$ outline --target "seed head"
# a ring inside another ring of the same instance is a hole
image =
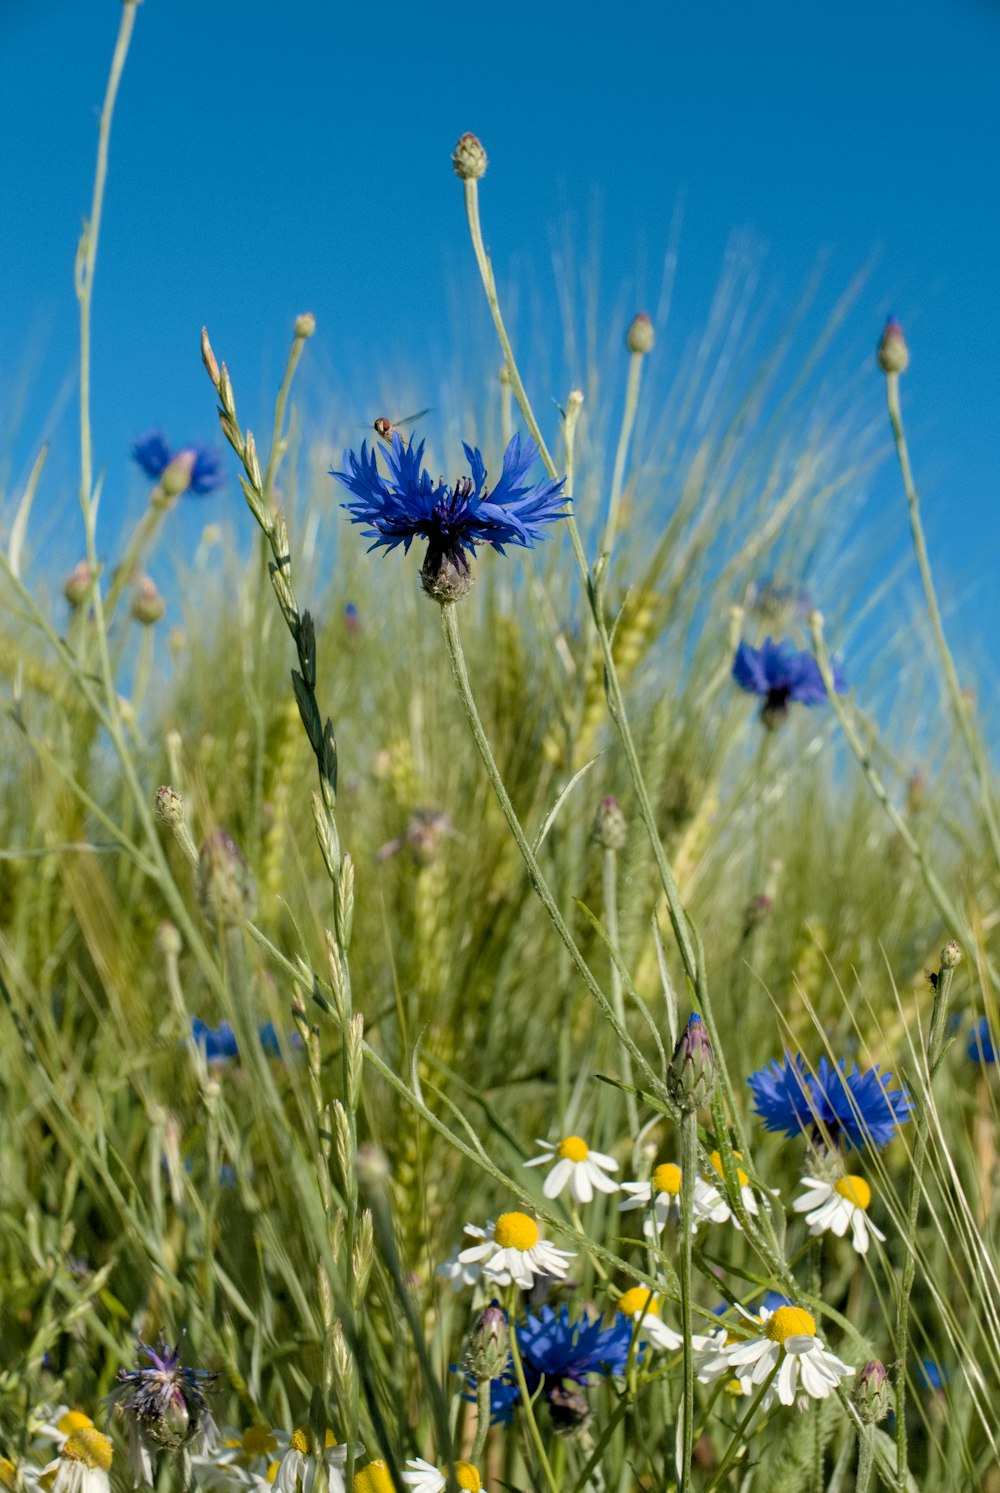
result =
[[[465,132],[457,141],[452,158],[453,166],[456,173],[462,180],[477,180],[484,175],[487,167],[487,155],[479,138],[471,132]]]

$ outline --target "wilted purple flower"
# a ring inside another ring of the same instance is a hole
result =
[[[216,1428],[200,1386],[203,1381],[216,1379],[216,1373],[182,1366],[179,1357],[179,1345],[171,1351],[162,1333],[155,1351],[139,1339],[138,1349],[149,1361],[150,1366],[118,1371],[119,1387],[109,1396],[117,1414],[125,1419],[129,1434],[129,1461],[134,1485],[155,1483],[153,1458],[160,1451],[177,1452],[187,1447],[196,1454],[209,1449],[215,1440]]]
[[[221,456],[214,448],[196,445],[171,450],[162,432],[153,430],[141,437],[132,448],[132,457],[149,478],[158,482],[170,468],[177,472],[177,481],[181,483],[170,495],[174,496],[186,491],[198,496],[206,496],[220,487],[225,480],[221,468]],[[182,481],[186,474],[189,480]]]

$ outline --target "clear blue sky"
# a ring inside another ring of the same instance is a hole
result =
[[[998,148],[1000,132],[1000,6],[989,0],[844,0],[835,6],[788,0],[645,4],[341,5],[310,0],[144,0],[120,96],[95,293],[94,415],[98,466],[105,466],[108,522],[141,491],[125,457],[132,436],[158,424],[176,441],[214,437],[211,394],[197,359],[198,328],[207,320],[257,424],[278,378],[292,316],[309,307],[320,323],[309,357],[356,390],[358,421],[372,416],[388,370],[407,369],[412,390],[428,358],[428,404],[462,305],[478,332],[481,310],[449,151],[461,130],[475,129],[491,154],[484,199],[488,238],[502,285],[524,270],[556,308],[551,246],[571,213],[582,237],[598,192],[604,302],[638,307],[654,300],[675,205],[685,202],[674,303],[689,326],[705,315],[733,229],[748,228],[768,247],[763,279],[792,302],[823,253],[832,296],[867,262],[873,267],[843,335],[859,367],[890,310],[903,320],[915,359],[903,391],[929,531],[962,628],[996,634],[1000,603],[989,583],[1000,554],[1000,324]],[[50,518],[74,524],[76,314],[71,272],[80,219],[90,200],[97,117],[120,13],[117,0],[2,0],[0,7],[0,467],[7,492],[18,490],[40,439],[53,436],[55,457],[39,503]],[[892,471],[879,479],[874,502],[899,502]]]

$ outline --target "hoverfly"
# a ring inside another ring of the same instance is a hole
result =
[[[373,423],[373,428],[378,438],[386,444],[391,444],[393,434],[403,426],[411,425],[432,411],[430,406],[394,422],[386,417],[378,417]]]

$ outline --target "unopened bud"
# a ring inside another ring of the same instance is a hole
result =
[[[87,598],[91,590],[94,579],[94,574],[87,560],[80,560],[63,583],[63,594],[67,602],[75,609],[81,606]]]
[[[155,810],[156,816],[163,824],[172,825],[183,822],[184,809],[183,800],[180,794],[169,785],[162,785],[157,790],[155,797]]]
[[[592,840],[604,850],[621,851],[625,846],[627,839],[627,822],[619,801],[614,796],[608,795],[599,804],[592,827]]]
[[[141,578],[133,596],[130,608],[131,616],[137,621],[146,626],[157,624],[164,617],[166,602],[151,578],[146,576]]]
[[[251,871],[232,837],[225,830],[217,829],[207,839],[200,852],[197,876],[197,887],[200,905],[207,921],[225,927],[235,927],[253,916],[256,906],[256,889]]]
[[[874,1425],[882,1421],[889,1412],[891,1395],[885,1366],[879,1359],[868,1361],[858,1375],[852,1393],[852,1401],[863,1424]]]
[[[161,951],[165,958],[176,959],[180,955],[182,948],[182,940],[179,931],[173,923],[165,920],[157,927],[156,937]]]
[[[310,312],[305,312],[296,317],[293,327],[294,335],[297,339],[306,340],[314,334],[316,327],[316,320],[314,314]]]
[[[959,945],[955,940],[950,940],[941,951],[941,969],[954,969],[962,961],[963,953]]]
[[[773,910],[773,900],[771,896],[762,892],[750,899],[744,911],[744,924],[743,928],[744,938],[748,936],[767,921]]]
[[[680,1110],[691,1112],[708,1104],[715,1087],[715,1059],[712,1047],[700,1015],[692,1013],[673,1053],[667,1077],[668,1091]]]
[[[479,1379],[497,1379],[508,1369],[510,1352],[508,1320],[506,1314],[495,1300],[480,1315],[473,1328],[467,1345],[466,1358],[469,1369]]]
[[[218,388],[220,377],[220,370],[209,339],[206,327],[202,327],[201,336],[201,351],[203,363],[213,385]]]
[[[476,180],[483,176],[487,167],[487,155],[481,142],[475,134],[468,132],[460,136],[453,153],[452,160],[455,172],[462,180]]]
[[[626,344],[629,351],[634,354],[642,355],[647,354],[652,350],[655,340],[655,334],[652,320],[646,312],[640,312],[632,320],[627,330],[626,337]]]
[[[190,486],[197,455],[193,449],[185,449],[178,453],[163,471],[159,484],[159,491],[165,499],[175,499],[187,491]]]
[[[910,358],[909,350],[905,340],[901,325],[894,318],[888,317],[877,350],[877,359],[879,367],[888,375],[898,375],[907,370]]]

